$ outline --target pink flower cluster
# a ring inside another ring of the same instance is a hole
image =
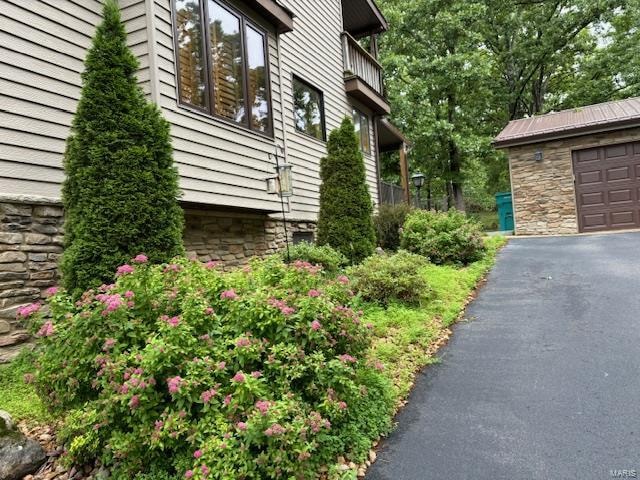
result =
[[[248,426],[247,425],[245,422],[238,422],[236,425],[237,429],[241,431],[246,431]]]
[[[243,383],[245,380],[245,375],[241,372],[237,372],[233,378],[231,380],[232,382],[239,383]]]
[[[179,265],[175,264],[170,264],[166,266],[164,270],[164,273],[173,272],[178,272],[183,268]]]
[[[251,346],[251,341],[249,338],[245,337],[240,337],[236,342],[236,347],[238,348],[242,348],[246,347]]]
[[[222,292],[220,296],[221,299],[225,299],[234,300],[238,298],[238,296],[234,289],[230,289]]]
[[[312,289],[308,291],[308,296],[312,298],[319,297],[321,294],[321,292],[315,289]]]
[[[288,316],[296,312],[294,308],[287,305],[285,301],[276,299],[277,298],[271,298],[268,300],[268,304],[273,307],[279,309],[282,313],[283,315]]]
[[[350,282],[350,281],[348,277],[344,275],[341,275],[337,277],[337,281],[342,284],[344,285],[348,285]]]
[[[203,392],[201,395],[201,400],[202,400],[204,404],[208,404],[214,396],[218,393],[216,389],[212,388]]]
[[[142,264],[149,262],[148,261],[148,257],[145,255],[143,254],[139,254],[131,260],[135,263]]]
[[[137,395],[133,395],[129,402],[129,408],[133,410],[138,408],[140,403],[140,399],[139,395],[135,394]]]
[[[17,317],[20,318],[27,318],[29,317],[40,310],[41,306],[39,303],[35,303],[22,307],[17,310]]]
[[[203,455],[203,451],[199,449],[193,453],[193,457],[196,459],[198,459],[202,457]]]
[[[105,316],[115,311],[124,305],[125,303],[121,295],[117,293],[115,294],[100,294],[96,295],[96,299],[101,302],[105,305],[105,309],[103,310],[102,315]]]
[[[261,400],[256,402],[255,406],[262,415],[266,415],[270,409],[271,403],[268,401]]]
[[[55,332],[55,328],[51,321],[46,321],[42,326],[37,333],[36,336],[43,337],[47,337],[51,336]]]
[[[314,320],[311,324],[311,329],[315,331],[317,331],[321,329],[322,328],[322,324],[317,320]]]
[[[323,428],[330,429],[331,424],[328,420],[323,418],[319,412],[313,411],[309,416],[307,422],[313,433],[317,433]]]
[[[50,297],[55,295],[59,292],[59,288],[54,286],[49,288],[45,291],[46,296]]]
[[[174,376],[176,377],[169,378],[167,381],[169,391],[172,395],[178,393],[180,390],[183,380],[180,376]]]
[[[345,363],[356,363],[357,361],[354,357],[348,354],[343,354],[338,357],[340,361],[344,362]]]
[[[166,320],[167,324],[171,327],[177,327],[180,323],[181,320],[179,316],[175,316],[170,318],[169,318]]]
[[[298,260],[293,263],[294,268],[301,271],[306,271],[312,275],[316,274],[322,270],[322,266],[318,265],[314,265],[309,262]]]
[[[255,379],[261,378],[263,375],[261,371],[253,371],[251,374],[251,376]]]
[[[211,261],[210,261],[205,264],[205,268],[208,269],[215,269],[220,263],[221,262]]]
[[[287,431],[284,427],[277,423],[276,423],[264,430],[264,434],[269,437],[283,434]]]
[[[134,272],[134,268],[130,265],[129,264],[125,264],[117,268],[116,275],[117,276],[122,276],[130,274]]]
[[[117,341],[113,338],[107,338],[104,343],[102,349],[103,351],[107,351],[111,349],[115,346],[116,342]]]

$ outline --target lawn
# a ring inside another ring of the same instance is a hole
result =
[[[459,317],[477,284],[493,266],[497,252],[507,241],[501,237],[489,237],[487,241],[488,252],[484,259],[467,267],[442,266],[428,265],[423,272],[433,292],[423,305],[412,307],[401,304],[392,305],[386,309],[372,306],[366,310],[366,320],[374,325],[375,339],[371,355],[384,363],[388,374],[395,385],[399,403],[405,398],[411,388],[415,374],[419,369],[434,361],[433,354],[439,345],[449,337],[449,328]]]

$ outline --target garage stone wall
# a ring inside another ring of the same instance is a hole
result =
[[[640,139],[640,128],[635,128],[555,140],[542,143],[512,147],[508,149],[516,228],[516,235],[537,235],[570,234],[579,233],[572,160],[573,150],[626,142]],[[534,155],[537,150],[543,151],[543,161],[535,162]]]
[[[23,323],[16,318],[17,311],[20,307],[42,300],[48,288],[59,284],[60,276],[58,265],[63,249],[63,209],[59,204],[29,199],[24,200],[0,199],[0,364],[10,361],[32,340]],[[281,220],[273,219],[265,215],[237,214],[189,209],[185,211],[185,245],[188,255],[203,261],[220,261],[227,267],[245,264],[252,256],[262,256],[274,253],[285,248],[284,224]],[[315,239],[316,224],[310,222],[293,222],[287,222],[289,240],[298,232],[312,232]]]
[[[59,272],[57,266],[63,247],[63,211],[60,205],[41,203],[27,203],[0,199],[0,363],[4,363],[15,356],[31,338],[24,325],[16,319],[17,308],[36,302],[42,298],[46,289],[57,284],[59,280]]]

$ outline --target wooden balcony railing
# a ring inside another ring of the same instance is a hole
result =
[[[384,98],[384,89],[382,75],[382,67],[375,57],[364,48],[348,32],[343,32],[342,37],[344,60],[345,78],[356,77],[360,79],[378,94]]]

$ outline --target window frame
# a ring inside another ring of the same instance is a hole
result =
[[[368,150],[364,150],[362,143],[363,134],[362,133],[362,124],[360,123],[360,129],[358,133],[360,150],[363,154],[371,156],[372,154],[371,129],[371,124],[370,117],[356,107],[352,105],[352,120],[353,122],[356,113],[360,118],[360,122],[362,121],[362,118],[366,119],[367,127],[367,140]]]
[[[242,57],[243,90],[245,111],[245,122],[237,122],[215,112],[215,94],[211,56],[211,45],[210,20],[208,4],[210,0],[199,0],[202,35],[204,42],[204,66],[206,70],[205,81],[205,101],[206,105],[202,107],[182,100],[181,92],[182,88],[180,71],[179,44],[177,22],[177,0],[171,0],[171,10],[177,101],[178,106],[234,127],[271,139],[275,139],[275,128],[273,114],[272,89],[269,48],[269,32],[255,22],[249,16],[223,0],[212,0],[227,10],[239,20]],[[252,107],[249,103],[249,86],[248,51],[246,39],[246,31],[247,25],[262,36],[265,66],[266,98],[269,108],[269,127],[265,132],[252,127]]]
[[[324,92],[320,89],[316,87],[310,82],[300,76],[293,73],[292,76],[291,90],[292,94],[292,103],[293,107],[292,112],[292,121],[294,130],[296,133],[326,144],[327,140],[326,119],[325,108]],[[321,117],[321,122],[322,138],[319,138],[304,131],[299,130],[296,123],[294,91],[294,83],[296,81],[304,85],[319,94],[319,102]]]

